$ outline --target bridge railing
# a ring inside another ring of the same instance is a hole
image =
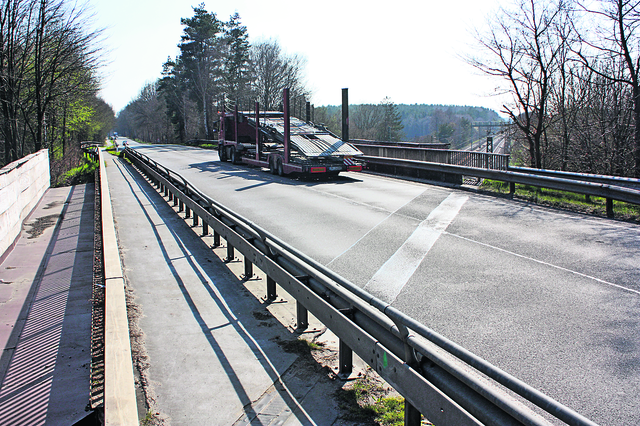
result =
[[[509,162],[509,155],[473,151],[461,151],[438,148],[429,148],[421,146],[415,146],[404,143],[400,145],[382,145],[365,141],[358,140],[350,142],[367,156],[410,160],[463,166],[496,170],[507,170]]]
[[[442,180],[454,183],[462,183],[462,177],[473,177],[496,180],[509,183],[511,195],[515,192],[515,184],[519,184],[570,192],[591,196],[606,198],[606,209],[608,217],[613,217],[613,199],[633,204],[640,205],[640,185],[640,180],[632,179],[559,172],[538,173],[538,169],[511,168],[507,170],[494,170],[482,168],[402,159],[368,156],[362,156],[369,166],[390,169],[395,174],[415,175],[420,178],[422,172],[429,174],[442,174]]]
[[[411,426],[420,425],[420,412],[436,425],[548,425],[547,417],[552,416],[570,425],[595,425],[591,421],[475,355],[358,287],[287,244],[257,225],[207,196],[183,177],[146,156],[128,148],[124,155],[181,211],[197,225],[201,218],[205,235],[212,227],[215,246],[224,238],[227,243],[228,256],[233,258],[235,248],[244,255],[245,270],[250,272],[255,265],[267,274],[267,299],[275,300],[278,285],[296,299],[298,328],[308,327],[308,311],[340,337],[339,365],[341,374],[350,374],[353,350],[405,398],[405,424]]]

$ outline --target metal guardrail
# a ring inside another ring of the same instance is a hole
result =
[[[580,173],[552,170],[518,167],[510,167],[506,170],[520,173],[531,174],[539,176],[545,176],[580,181],[626,187],[637,189],[640,189],[640,179],[634,178],[604,175]]]
[[[276,296],[276,283],[296,299],[298,328],[307,328],[309,311],[340,338],[340,373],[350,373],[352,350],[358,354],[405,398],[405,425],[420,425],[420,412],[437,425],[548,425],[548,421],[528,407],[529,402],[569,425],[596,425],[591,421],[435,332],[370,294],[288,245],[257,225],[207,196],[183,177],[133,149],[127,148],[125,154],[187,218],[192,218],[194,226],[202,219],[204,235],[213,227],[214,245],[219,245],[221,236],[227,243],[228,258],[233,258],[235,248],[244,254],[245,275],[251,276],[254,264],[267,274],[267,299],[274,300]]]
[[[551,176],[541,176],[536,174],[478,168],[409,160],[368,156],[363,156],[362,159],[371,164],[417,171],[438,172],[446,175],[463,176],[470,176],[508,182],[512,195],[515,191],[515,184],[521,184],[605,198],[606,202],[607,215],[613,218],[613,199],[633,204],[640,205],[640,190],[630,188],[612,184],[581,180],[574,178]],[[607,182],[618,182],[614,179]]]

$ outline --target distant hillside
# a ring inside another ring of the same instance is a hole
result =
[[[451,147],[455,149],[468,143],[473,140],[481,139],[486,134],[486,130],[480,130],[471,125],[478,122],[499,122],[503,120],[496,111],[482,107],[448,105],[406,104],[396,104],[397,112],[404,127],[404,140],[411,141],[426,141],[434,138],[438,141],[451,143]],[[333,130],[339,133],[341,129],[341,106],[324,106],[316,108],[316,121],[325,123]],[[362,105],[350,105],[350,112],[357,109]]]

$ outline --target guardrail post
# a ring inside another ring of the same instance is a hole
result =
[[[185,206],[185,218],[190,218],[191,216],[191,209],[187,206]]]
[[[168,193],[168,201],[172,201],[174,199],[173,194],[170,190]]]
[[[608,218],[614,218],[613,201],[614,200],[610,198],[606,198],[606,213]]]
[[[341,378],[346,379],[352,373],[353,359],[353,353],[350,347],[341,339],[339,339],[339,371],[338,373]]]
[[[277,296],[276,289],[276,283],[274,279],[269,276],[267,276],[267,300],[272,301],[276,300]]]
[[[207,236],[209,233],[209,227],[207,222],[203,220],[203,229],[202,236]]]
[[[193,225],[194,227],[199,225],[199,219],[198,215],[194,213],[193,216]]]
[[[213,233],[213,246],[211,247],[218,247],[221,245],[220,240],[220,234],[218,233],[214,230]]]
[[[308,328],[309,324],[308,319],[308,310],[304,307],[300,301],[296,299],[296,313],[297,323],[296,327],[300,330],[304,330]],[[296,276],[297,279],[304,284],[308,286],[309,282],[309,276]]]
[[[509,182],[509,195],[513,197],[515,195],[516,187],[514,182]]]
[[[246,255],[244,257],[244,279],[247,280],[251,279],[253,276],[253,265]]]
[[[230,262],[234,260],[235,258],[235,250],[233,246],[227,241],[227,257],[225,260],[225,262]]]
[[[184,209],[184,203],[182,199],[180,199],[179,202],[179,207],[178,212],[182,212]]]
[[[301,301],[296,300],[297,322],[297,329],[301,330],[305,330],[307,329],[309,325],[308,318],[308,310],[299,302]]]

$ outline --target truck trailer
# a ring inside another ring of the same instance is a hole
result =
[[[336,176],[342,171],[361,171],[364,163],[358,157],[364,154],[352,145],[342,140],[322,126],[315,125],[309,121],[305,121],[288,115],[288,106],[285,100],[285,112],[270,111],[260,112],[257,104],[254,112],[236,111],[230,113],[220,112],[218,151],[220,161],[230,161],[234,164],[245,164],[269,169],[271,173],[281,175],[296,174],[304,176]]]

